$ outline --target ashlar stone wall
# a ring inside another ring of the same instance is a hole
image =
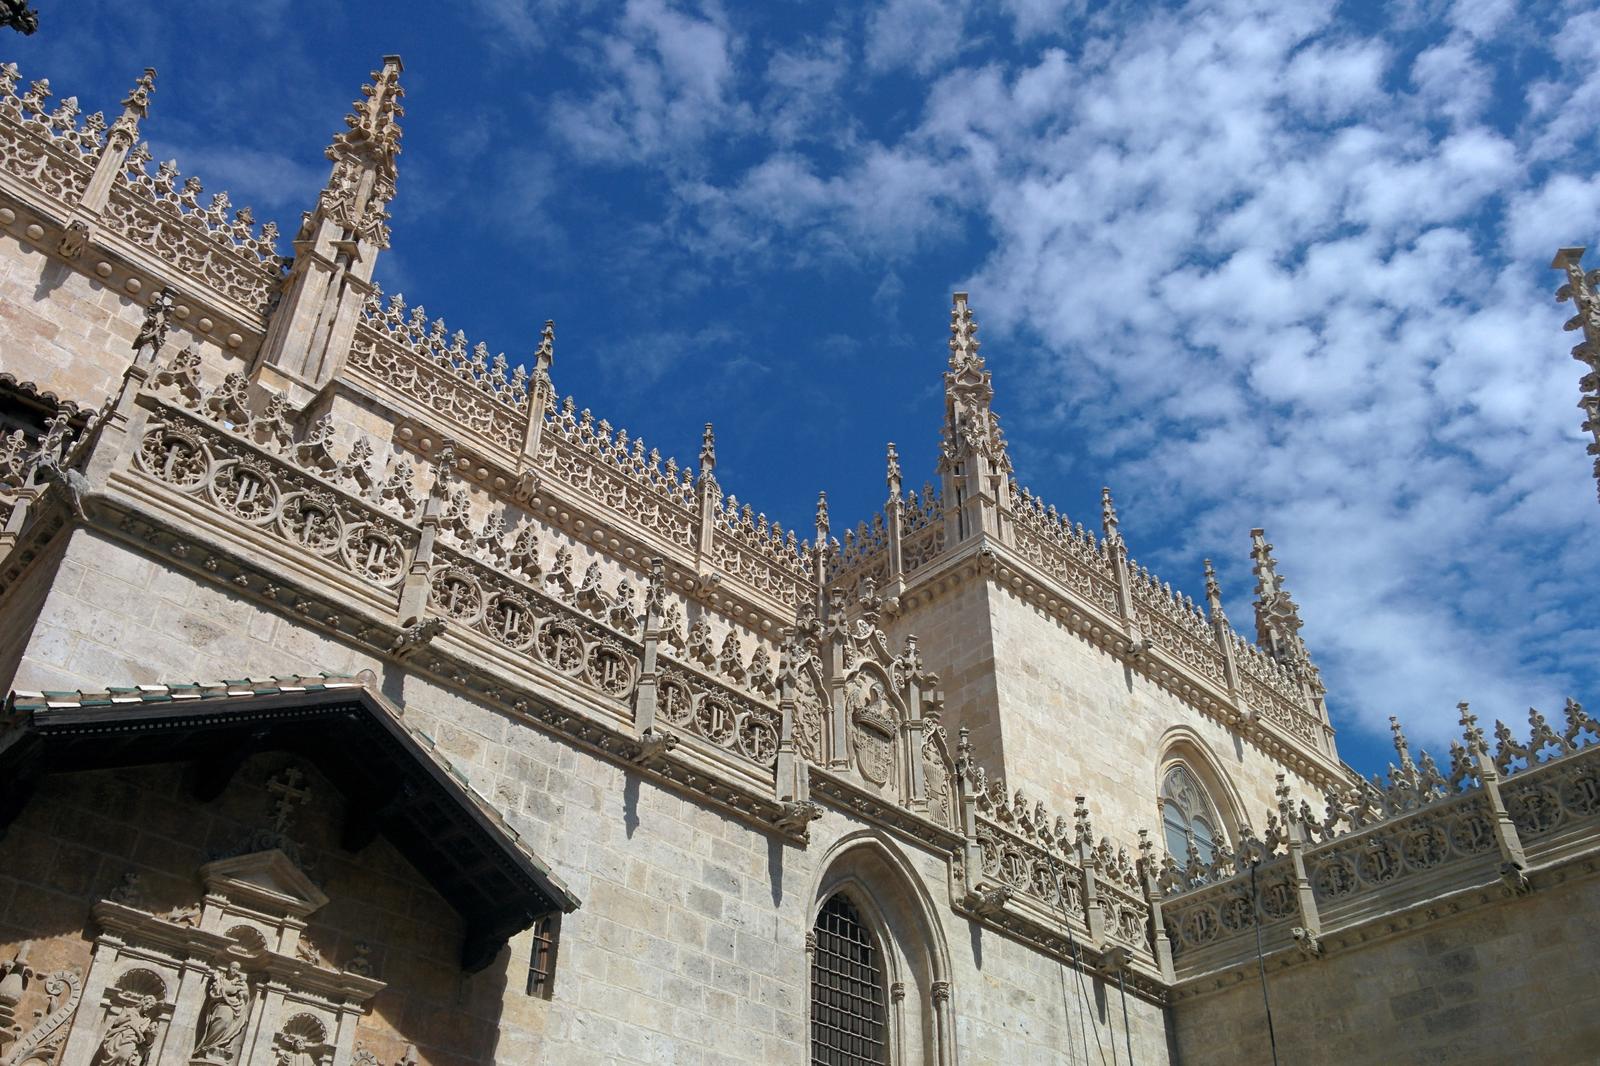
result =
[[[564,921],[552,1001],[525,997],[526,935],[486,971],[501,989],[497,1043],[489,1061],[577,1066],[617,1063],[801,1063],[807,1058],[809,977],[805,940],[822,892],[848,857],[864,872],[848,884],[884,916],[885,951],[899,959],[905,1062],[933,1062],[933,983],[947,981],[960,1063],[1088,1063],[1131,1039],[1140,1063],[1167,1062],[1165,1026],[1160,1009],[1130,994],[1126,1033],[1117,986],[1076,972],[992,930],[980,930],[954,912],[946,857],[831,811],[813,825],[810,846],[801,849],[428,680],[360,653],[345,644],[98,533],[74,531],[13,687],[73,689],[141,681],[373,670],[410,724],[424,730],[583,901]],[[380,970],[378,978],[403,983],[407,977]],[[447,1061],[424,1048],[424,1062]]]
[[[896,634],[916,632],[930,669],[940,670],[949,729],[968,726],[979,763],[992,773],[1004,772],[1006,788],[1042,800],[1057,814],[1070,816],[1076,795],[1086,796],[1097,833],[1131,848],[1140,829],[1148,829],[1160,844],[1157,800],[1164,754],[1177,753],[1198,770],[1232,836],[1241,820],[1259,834],[1267,812],[1276,809],[1275,775],[1285,769],[1277,760],[1123,662],[1063,626],[1044,611],[991,580],[970,579],[895,622]],[[1291,772],[1288,779],[1296,795],[1320,801],[1320,793]]]
[[[1270,973],[1268,988],[1280,1060],[1307,1066],[1340,1066],[1399,1062],[1483,1066],[1506,1063],[1587,1064],[1600,1059],[1600,987],[1595,980],[1594,946],[1600,943],[1600,878],[1590,875],[1331,956]],[[1173,1012],[1179,1059],[1185,1066],[1222,1066],[1271,1061],[1261,986],[1253,975],[1226,991],[1179,1002]]]
[[[133,356],[131,345],[144,317],[145,297],[137,298],[110,287],[63,260],[0,231],[0,370],[83,407],[98,406],[116,387]],[[207,365],[209,374],[219,378],[228,371],[246,369],[242,357],[228,349],[197,338],[176,321],[167,341],[173,350],[195,341]]]

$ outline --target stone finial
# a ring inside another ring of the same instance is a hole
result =
[[[1220,584],[1211,560],[1204,559],[1204,574],[1205,592],[1208,609],[1213,617],[1224,614],[1221,599]]]
[[[701,447],[699,453],[699,464],[700,476],[702,480],[712,477],[716,464],[716,457],[714,431],[713,423],[707,422],[704,426]]]
[[[887,468],[886,481],[891,499],[899,499],[902,489],[902,479],[900,463],[894,442],[889,442],[887,446]]]
[[[820,550],[829,534],[829,514],[827,497],[825,491],[819,491],[816,509],[816,522],[817,544]]]
[[[161,289],[152,299],[146,310],[144,320],[131,346],[136,354],[136,361],[143,363],[153,362],[166,342],[175,303],[175,294],[169,285]]]
[[[5,0],[0,6],[0,27],[12,28],[25,36],[32,36],[38,29],[38,12],[25,0]]]
[[[1111,491],[1108,487],[1103,487],[1101,499],[1102,524],[1104,537],[1108,542],[1120,538],[1119,521]]]
[[[1258,644],[1281,663],[1304,663],[1308,659],[1303,642],[1299,635],[1302,625],[1298,607],[1288,592],[1278,571],[1272,544],[1267,543],[1263,529],[1254,527],[1251,531],[1253,571],[1257,579],[1255,609]]]
[[[1415,771],[1415,765],[1409,752],[1409,745],[1398,717],[1391,715],[1389,719],[1392,736],[1392,741],[1399,760],[1399,766],[1409,773]]]
[[[107,134],[108,144],[113,151],[122,151],[132,147],[137,138],[139,124],[148,114],[150,98],[154,91],[156,72],[154,68],[146,68],[126,97],[122,100],[123,112],[113,124]]]
[[[128,96],[121,101],[123,108],[139,119],[147,118],[150,98],[155,88],[156,69],[147,67],[135,83]]]
[[[1487,749],[1484,733],[1478,725],[1478,719],[1470,710],[1468,702],[1464,701],[1458,703],[1459,723],[1462,728],[1467,752],[1474,756],[1486,753]]]
[[[650,561],[650,565],[644,601],[647,612],[659,612],[663,609],[666,583],[664,559],[660,557],[653,557]]]
[[[546,321],[541,332],[541,339],[535,353],[535,373],[547,376],[553,363],[554,351],[555,324],[552,318]]]
[[[1566,331],[1581,331],[1583,340],[1571,350],[1573,357],[1588,366],[1589,370],[1580,381],[1581,396],[1578,405],[1586,414],[1582,428],[1592,436],[1587,452],[1594,457],[1593,474],[1600,488],[1600,293],[1600,270],[1584,271],[1581,262],[1585,249],[1581,247],[1566,247],[1558,251],[1551,266],[1566,273],[1567,281],[1556,292],[1558,302],[1572,301],[1576,313],[1563,325]]]

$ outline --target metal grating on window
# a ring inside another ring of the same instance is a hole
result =
[[[533,926],[530,962],[527,978],[526,995],[547,999],[551,998],[559,924],[559,914],[551,913],[536,919]]]
[[[856,909],[843,896],[835,895],[823,906],[815,925],[815,947],[812,963],[812,1066],[881,1066],[886,1063],[883,978],[878,950],[870,930],[862,923]]]

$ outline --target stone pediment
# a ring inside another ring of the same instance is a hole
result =
[[[267,850],[215,861],[201,867],[200,872],[208,895],[221,895],[236,905],[279,917],[302,919],[326,905],[329,898],[280,849]]]

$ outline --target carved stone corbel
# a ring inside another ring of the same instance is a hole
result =
[[[655,769],[679,743],[678,736],[666,730],[651,727],[644,732],[640,737],[634,751],[630,756],[630,761],[636,765],[649,769]]]

